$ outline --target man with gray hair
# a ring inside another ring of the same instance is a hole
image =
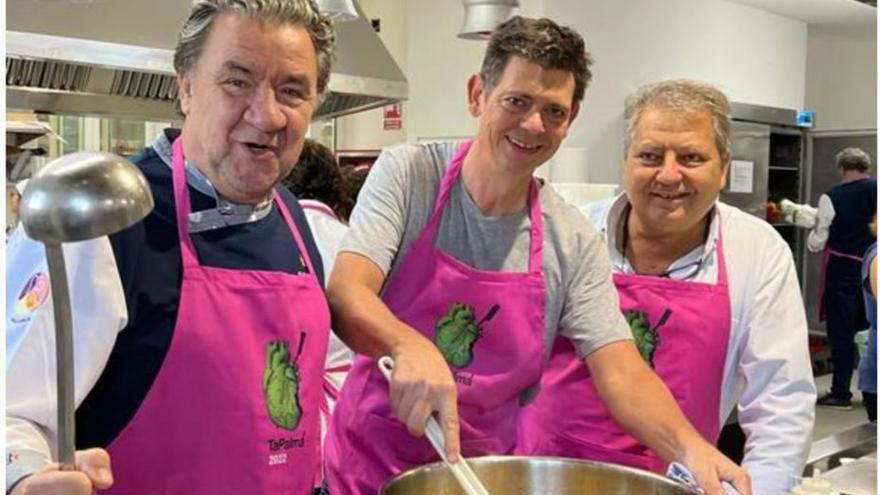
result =
[[[183,122],[181,130],[168,129],[134,160],[149,182],[156,204],[154,211],[140,223],[108,237],[65,246],[72,295],[75,348],[76,467],[50,464],[55,422],[52,308],[42,247],[21,233],[8,244],[8,267],[7,370],[7,491],[15,495],[54,493],[243,494],[310,493],[320,477],[320,417],[324,363],[329,329],[329,311],[322,289],[322,264],[304,215],[295,197],[277,184],[297,162],[310,119],[327,87],[334,42],[332,26],[310,0],[197,0],[183,28],[174,58]]]
[[[842,181],[819,198],[816,224],[808,237],[808,249],[812,252],[824,252],[820,270],[819,319],[825,321],[828,340],[831,348],[832,368],[832,384],[830,390],[819,397],[817,405],[841,409],[852,409],[851,377],[858,361],[854,339],[857,332],[868,327],[865,317],[862,294],[861,271],[862,256],[876,238],[868,227],[876,210],[877,183],[869,174],[872,159],[866,152],[858,148],[845,148],[836,154],[835,161]]]
[[[672,80],[645,86],[627,100],[623,169],[624,193],[616,198],[586,206],[584,212],[603,236],[620,302],[642,360],[660,376],[691,423],[705,439],[715,444],[725,420],[736,406],[747,440],[743,465],[751,476],[753,493],[764,495],[786,495],[804,466],[812,432],[814,391],[807,341],[807,326],[792,256],[787,244],[768,223],[718,201],[731,158],[729,138],[729,105],[725,94],[708,84],[689,80]],[[520,429],[522,453],[584,458],[618,463],[662,472],[666,464],[639,438],[626,434],[600,399],[598,379],[584,369],[569,342],[557,338],[541,384],[542,391],[523,416]]]
[[[481,71],[467,81],[468,110],[479,122],[475,139],[396,146],[382,151],[362,190],[327,288],[337,332],[358,354],[338,400],[327,438],[327,475],[331,492],[349,495],[374,495],[385,480],[404,470],[440,459],[423,435],[427,418],[437,413],[450,457],[516,453],[518,420],[523,404],[532,398],[554,338],[560,334],[574,349],[578,366],[591,372],[614,419],[657,451],[664,462],[679,461],[691,468],[709,495],[721,495],[719,479],[731,480],[743,494],[751,493],[747,474],[715,450],[686,420],[667,389],[639,357],[617,302],[600,236],[550,185],[537,183],[532,173],[554,155],[578,111],[590,76],[590,60],[579,34],[550,20],[515,17],[500,25],[490,38]],[[377,368],[376,359],[387,354],[394,360],[390,386]],[[569,411],[556,410],[550,424],[557,424]]]

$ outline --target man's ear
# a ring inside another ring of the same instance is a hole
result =
[[[483,89],[482,79],[479,74],[474,74],[469,77],[467,82],[468,112],[474,117],[480,117],[482,110],[482,104],[481,100]]]
[[[572,106],[571,111],[568,122],[569,125],[573,122],[578,115],[580,110],[580,102],[575,101]]]
[[[725,152],[721,157],[721,161],[722,171],[720,189],[722,190],[726,187],[727,181],[728,172],[731,162],[731,156],[730,152]]]
[[[177,78],[178,88],[179,86],[178,97],[180,106],[180,110],[183,115],[187,116],[190,110],[191,95],[192,87],[190,77],[184,73],[178,73]]]

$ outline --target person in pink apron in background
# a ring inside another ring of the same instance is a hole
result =
[[[50,421],[55,400],[36,383],[12,389],[7,401],[8,474],[13,473],[11,493],[124,494],[312,494],[320,473],[320,423],[330,312],[323,292],[321,260],[301,208],[293,194],[276,186],[296,163],[311,116],[327,86],[334,37],[331,22],[307,0],[263,1],[201,0],[194,2],[175,54],[183,129],[167,131],[134,160],[148,179],[157,207],[146,219],[120,233],[76,247],[74,282],[96,296],[74,305],[77,417],[77,470],[60,471],[48,462],[48,445],[41,432],[55,428]],[[52,331],[37,314],[52,305],[39,305],[7,321],[31,322],[14,344],[16,351],[7,369],[16,376],[42,380],[50,365],[33,357],[53,355],[39,350]],[[15,251],[25,257],[26,240]]]
[[[481,72],[468,79],[468,110],[480,123],[475,139],[398,146],[383,150],[364,186],[327,288],[337,332],[358,353],[335,408],[325,446],[329,491],[337,495],[375,495],[384,482],[399,472],[440,459],[423,435],[427,417],[437,414],[450,457],[515,453],[520,407],[534,394],[552,338],[562,334],[573,341],[596,377],[603,378],[603,395],[620,421],[671,460],[687,463],[711,495],[720,494],[719,478],[732,480],[748,495],[748,476],[719,453],[689,425],[662,384],[639,357],[618,306],[598,233],[548,185],[537,183],[532,173],[554,154],[577,113],[590,75],[588,58],[580,35],[547,19],[516,17],[500,25],[490,39]],[[395,365],[389,385],[376,367],[376,357],[392,355]]]
[[[877,238],[867,227],[877,210],[877,182],[869,174],[872,164],[871,157],[860,148],[845,148],[834,157],[842,182],[819,197],[816,224],[808,236],[808,249],[812,252],[822,252],[819,280],[818,304],[820,321],[825,321],[832,362],[832,388],[818,398],[817,405],[841,409],[852,409],[851,381],[853,372],[858,363],[854,334],[869,327],[864,315],[864,304],[862,294],[861,267],[863,254]]]
[[[300,158],[295,168],[283,183],[299,200],[321,255],[325,274],[329,274],[332,269],[343,238],[348,231],[347,218],[341,217],[340,213],[344,205],[354,200],[348,196],[358,192],[345,187],[345,181],[332,150],[315,140],[306,139]],[[335,334],[331,332],[326,362],[324,390],[327,403],[322,418],[322,432],[326,432],[326,426],[344,380],[351,367],[353,353]]]
[[[786,495],[804,466],[812,432],[814,389],[808,352],[806,320],[791,253],[783,239],[765,222],[717,201],[731,160],[729,137],[729,104],[723,93],[705,82],[673,80],[645,86],[628,100],[625,114],[627,126],[623,172],[625,193],[615,199],[587,206],[583,210],[604,235],[620,302],[642,359],[660,376],[691,423],[706,440],[715,444],[724,421],[735,405],[748,438],[744,463],[751,476],[754,493]],[[557,338],[537,398],[522,414],[520,454],[572,457],[611,462],[663,473],[668,464],[643,442],[623,430],[601,399],[595,374],[585,368],[568,341]]]
[[[342,173],[332,150],[315,140],[306,139],[297,165],[282,183],[297,197],[306,217],[323,261],[324,273],[329,274],[334,264],[343,238],[348,231],[348,216],[363,182]],[[353,352],[331,331],[325,364],[324,391],[325,400],[321,416],[322,447],[332,412],[345,379],[352,366]],[[323,474],[319,484],[323,484]]]

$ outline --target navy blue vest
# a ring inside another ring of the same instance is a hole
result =
[[[875,240],[875,236],[870,232],[868,225],[876,211],[877,181],[871,178],[842,183],[829,190],[827,194],[830,198],[834,207],[835,213],[831,226],[827,245],[832,250],[861,257],[866,250]]]

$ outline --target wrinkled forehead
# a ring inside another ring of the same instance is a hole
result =
[[[651,126],[666,125],[684,129],[691,127],[699,127],[709,123],[710,127],[712,123],[712,112],[707,108],[695,106],[687,106],[661,101],[657,101],[647,105],[635,116],[634,129],[638,129],[643,122],[649,122]]]
[[[262,58],[267,56],[284,58],[294,56],[315,59],[315,48],[305,26],[300,23],[269,19],[242,13],[222,13],[214,20],[195,62],[197,66],[205,59],[224,60],[233,54],[252,54]]]
[[[688,136],[691,141],[704,141],[708,144],[715,145],[716,132],[710,111],[702,109],[683,108],[660,105],[652,105],[643,109],[643,111],[634,116],[635,120],[629,130],[628,140],[630,145],[635,144],[647,137],[661,134],[668,137],[673,136]]]

